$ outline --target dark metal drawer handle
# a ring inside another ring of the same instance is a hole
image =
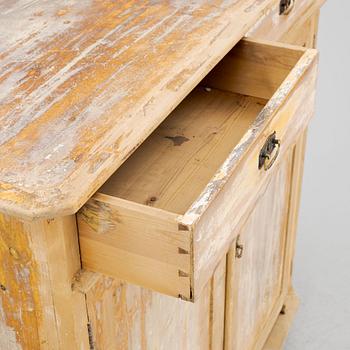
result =
[[[295,2],[295,0],[281,0],[280,3],[279,10],[279,14],[282,15],[288,15],[290,13],[294,6]]]
[[[271,168],[278,156],[280,149],[280,142],[281,141],[276,138],[276,132],[273,132],[267,139],[261,150],[259,156],[258,167],[260,170],[263,166],[265,171]]]

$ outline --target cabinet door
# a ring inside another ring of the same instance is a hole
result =
[[[225,299],[225,283],[226,259],[223,258],[196,303],[187,302],[118,280],[102,276],[98,282],[87,294],[87,305],[90,324],[90,338],[93,349],[114,350],[200,350],[223,350]]]
[[[239,235],[229,251],[227,261],[226,323],[225,340],[226,349],[239,350],[261,348],[277,317],[283,304],[289,282],[287,278],[286,264],[287,222],[289,208],[293,159],[294,151],[286,152],[284,158],[275,168],[270,169],[271,173],[268,179],[259,191],[259,199],[240,230]]]

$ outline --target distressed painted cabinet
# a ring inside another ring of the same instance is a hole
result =
[[[319,10],[323,0],[159,1],[11,1],[0,1],[0,349],[73,349],[126,350],[183,349],[270,350],[281,349],[298,302],[291,285],[294,249],[307,129],[313,115],[318,54],[315,50]]]

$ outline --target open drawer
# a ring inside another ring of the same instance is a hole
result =
[[[78,225],[83,268],[107,274],[170,295],[193,301],[197,298],[220,260],[226,253],[244,221],[244,217],[252,208],[256,200],[258,189],[265,181],[276,164],[312,116],[316,73],[317,51],[287,45],[251,40],[242,40],[222,60],[112,176],[78,213]]]

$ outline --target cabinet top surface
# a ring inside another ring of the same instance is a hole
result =
[[[29,218],[61,216],[75,213],[133,151],[222,57],[259,19],[277,1],[271,0],[162,0],[84,1],[62,0],[58,1],[2,0],[0,6],[0,211],[12,215]]]

